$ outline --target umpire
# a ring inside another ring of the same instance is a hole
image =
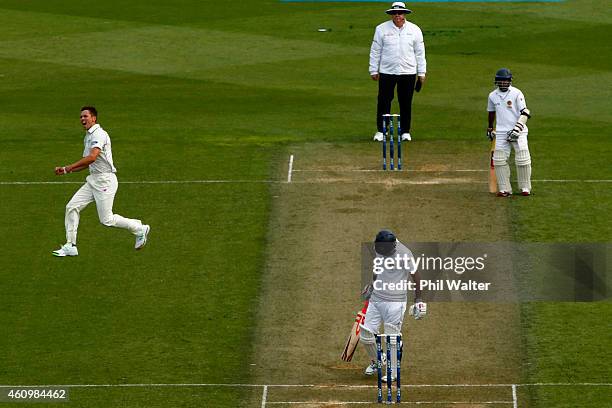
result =
[[[405,15],[412,13],[403,2],[393,2],[391,8],[385,12],[390,15],[391,19],[377,26],[375,32],[370,52],[369,71],[371,78],[379,83],[376,123],[377,131],[374,137],[374,141],[382,141],[383,137],[382,132],[383,128],[382,115],[390,113],[396,85],[401,118],[401,130],[402,140],[410,140],[411,110],[412,99],[414,90],[419,90],[425,81],[426,75],[426,64],[424,40],[421,29],[413,23],[406,21]]]

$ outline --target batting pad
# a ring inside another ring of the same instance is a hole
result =
[[[528,150],[520,150],[515,153],[515,160],[517,172],[517,176],[519,187],[522,190],[531,191],[531,159],[530,154]]]
[[[508,159],[510,155],[509,151],[502,150],[497,148],[494,152],[493,158],[495,169],[495,173],[498,183],[498,187],[499,191],[512,192],[510,181],[510,168],[508,164]]]
[[[360,339],[368,355],[372,361],[377,361],[377,354],[376,339],[374,334],[361,324],[360,327]]]
[[[529,150],[519,150],[515,152],[515,162],[517,166],[523,166],[530,165],[531,163],[531,159]]]

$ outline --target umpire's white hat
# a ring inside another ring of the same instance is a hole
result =
[[[391,6],[392,7],[385,12],[388,14],[395,14],[399,12],[403,12],[405,14],[410,14],[412,11],[406,8],[405,3],[403,2],[393,2]]]

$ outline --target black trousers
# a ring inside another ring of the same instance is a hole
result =
[[[376,123],[378,131],[382,132],[383,128],[382,121],[382,114],[390,114],[392,99],[393,101],[396,85],[401,118],[401,133],[409,133],[411,125],[411,108],[416,79],[416,74],[408,75],[393,75],[380,73],[378,82],[379,86]]]

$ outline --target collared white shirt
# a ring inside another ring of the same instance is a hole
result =
[[[495,112],[496,124],[496,133],[500,134],[504,134],[513,129],[519,118],[521,110],[526,109],[526,102],[523,93],[517,88],[510,86],[507,91],[504,92],[497,88],[490,93],[488,99],[488,105],[487,110],[490,112]],[[526,127],[525,125],[524,132],[528,131],[527,125]]]
[[[418,26],[408,21],[407,20],[400,29],[390,20],[377,26],[375,32],[370,52],[369,73],[373,75],[378,73],[398,75],[416,74],[425,76],[426,68],[425,47],[422,32]]]
[[[83,158],[89,155],[92,148],[98,148],[101,150],[94,162],[89,165],[89,170],[91,174],[108,173],[115,173],[116,171],[113,162],[110,137],[107,132],[103,130],[99,124],[96,124],[87,130],[84,139],[84,147]]]

